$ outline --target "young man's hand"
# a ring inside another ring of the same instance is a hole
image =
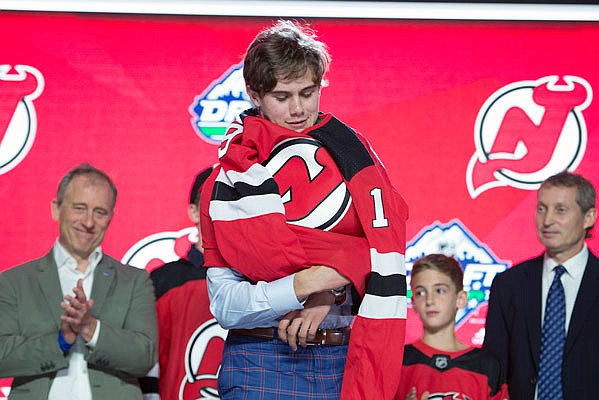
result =
[[[295,273],[294,280],[294,290],[299,301],[302,301],[312,294],[321,292],[341,287],[350,283],[351,282],[332,267],[317,265]]]
[[[295,310],[286,314],[279,323],[278,332],[279,339],[288,343],[293,350],[297,350],[298,344],[303,347],[307,347],[307,340],[313,340],[320,324],[328,314],[334,301],[334,297],[328,292],[321,292],[309,296],[304,305],[304,309],[300,310]]]
[[[416,387],[412,387],[408,393],[406,397],[406,400],[419,400],[417,396],[417,394]],[[424,391],[420,398],[420,400],[427,400],[429,395],[429,393],[428,391]]]

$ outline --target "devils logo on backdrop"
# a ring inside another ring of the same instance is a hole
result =
[[[586,150],[587,136],[586,124],[582,112],[592,101],[592,89],[587,81],[577,76],[547,76],[535,81],[523,81],[510,84],[493,93],[482,106],[477,117],[475,128],[475,142],[476,150],[468,164],[466,180],[470,196],[474,199],[483,192],[494,187],[507,186],[528,190],[536,190],[542,181],[554,174],[564,170],[574,170],[580,163]]]
[[[44,88],[44,77],[36,68],[26,65],[15,65],[13,69],[9,64],[0,65],[0,175],[16,167],[27,155],[33,144],[37,128],[37,122],[35,109],[33,102],[42,92]]]

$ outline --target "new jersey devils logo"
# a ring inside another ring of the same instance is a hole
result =
[[[491,188],[501,186],[510,186],[522,189],[534,190],[548,177],[563,170],[574,170],[579,164],[585,152],[587,139],[586,125],[581,111],[589,105],[592,99],[592,88],[586,80],[575,76],[564,76],[562,81],[558,76],[548,76],[535,81],[522,81],[505,86],[493,94],[484,104],[478,114],[475,127],[475,142],[476,150],[469,163],[466,178],[468,189],[472,198]]]
[[[293,138],[282,142],[275,147],[266,163],[266,167],[276,180],[285,206],[285,211],[288,222],[296,225],[324,230],[328,230],[335,226],[346,213],[351,201],[349,192],[337,168],[330,168],[335,166],[335,162],[318,141],[310,138]]]
[[[42,75],[36,68],[26,65],[14,65],[14,72],[9,64],[0,65],[0,175],[14,168],[25,158],[31,148],[34,141],[37,127],[36,113],[32,101],[42,93],[44,86],[44,79]]]
[[[203,324],[193,333],[188,342],[185,357],[185,367],[186,375],[181,383],[179,393],[179,399],[190,398],[199,399],[219,399],[216,383],[220,366],[220,354],[222,351],[222,346],[227,335],[227,331],[220,326],[215,319],[210,319]],[[210,352],[217,352],[216,356]],[[214,342],[218,342],[219,346]]]
[[[429,400],[471,400],[471,398],[465,395],[462,395],[458,393],[448,392],[450,393],[437,393],[429,394],[428,399]]]
[[[145,269],[149,272],[166,263],[185,257],[191,245],[197,242],[198,238],[198,232],[196,227],[189,227],[176,232],[161,232],[147,236],[136,243],[128,250],[122,258],[121,262],[141,269]]]

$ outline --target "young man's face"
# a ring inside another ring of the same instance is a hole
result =
[[[55,199],[52,203],[52,214],[54,219],[59,222],[59,241],[66,251],[78,261],[87,260],[95,248],[101,244],[112,217],[114,201],[113,193],[109,185],[105,180],[99,179],[92,180],[88,177],[80,175],[73,178],[66,190],[63,202],[60,207]]]
[[[466,291],[457,292],[455,285],[447,275],[436,270],[432,269],[425,269],[416,274],[411,277],[412,301],[413,308],[418,314],[422,322],[425,329],[428,333],[435,333],[445,329],[453,331],[457,309],[465,306],[467,299]]]
[[[539,189],[537,196],[536,226],[539,239],[546,249],[547,254],[560,264],[579,252],[583,247],[586,230],[594,224],[596,217],[596,209],[590,209],[584,215],[576,200],[577,188],[560,186],[544,186]]]
[[[277,85],[270,91],[261,96],[256,92],[248,88],[248,92],[254,104],[259,107],[263,117],[276,124],[295,131],[300,132],[312,126],[316,123],[319,109],[320,91],[320,84],[314,84],[312,70],[308,70],[304,76],[293,80],[286,81],[278,80]]]

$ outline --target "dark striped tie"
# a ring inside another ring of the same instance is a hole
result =
[[[548,293],[542,330],[539,370],[538,393],[538,400],[563,400],[562,381],[561,376],[564,346],[565,342],[565,296],[563,286],[561,282],[561,276],[566,270],[561,264],[554,268],[555,275]]]

